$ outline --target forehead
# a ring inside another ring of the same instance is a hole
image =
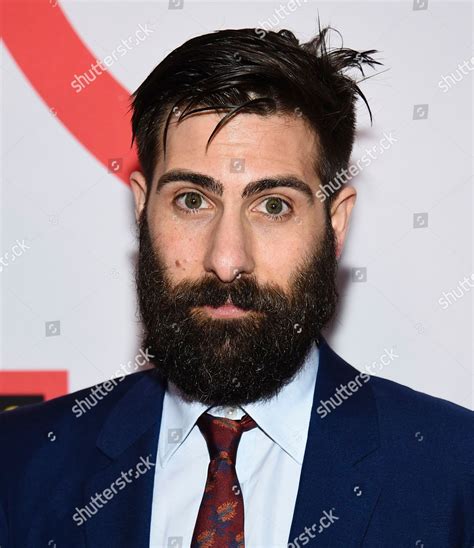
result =
[[[225,124],[214,136],[206,152],[206,144],[213,130],[224,115],[213,112],[207,112],[202,114],[193,115],[179,122],[171,120],[168,131],[166,157],[161,154],[156,171],[158,175],[175,168],[206,171],[217,177],[225,184],[226,175],[236,170],[231,166],[239,165],[238,172],[251,176],[268,175],[280,173],[293,174],[302,178],[308,182],[316,180],[314,165],[318,152],[317,137],[301,117],[278,114],[265,116],[242,113],[237,115]]]

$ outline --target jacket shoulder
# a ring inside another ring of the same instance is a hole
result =
[[[372,376],[369,383],[372,387],[378,411],[380,432],[386,444],[403,452],[410,443],[423,449],[423,453],[429,446],[433,460],[440,462],[466,464],[469,470],[474,471],[474,412],[462,406],[441,398],[432,396],[387,379]]]
[[[123,396],[127,391],[144,377],[153,374],[153,370],[146,370],[105,381],[84,389],[56,398],[41,403],[23,406],[13,410],[0,413],[0,438],[3,447],[8,448],[3,452],[3,458],[9,454],[17,456],[24,454],[47,441],[55,441],[58,428],[65,432],[72,431],[79,437],[92,437],[98,431],[110,410]]]

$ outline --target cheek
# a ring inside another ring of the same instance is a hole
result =
[[[193,246],[185,242],[181,241],[179,247],[177,244],[169,249],[169,267],[172,277],[177,281],[187,278],[194,278],[197,267],[199,261],[195,255],[196,251]]]
[[[150,219],[150,229],[154,238],[156,248],[160,250],[160,253],[170,276],[176,282],[186,278],[193,278],[196,273],[199,264],[200,248],[196,241],[189,232],[185,230],[183,223],[174,215],[171,215],[167,218],[162,218],[153,222]]]
[[[302,263],[303,257],[313,254],[318,241],[323,235],[323,226],[313,219],[302,221],[297,220],[292,225],[288,226],[276,235],[275,231],[269,231],[267,236],[260,234],[255,241],[255,260],[257,277],[263,282],[274,282],[288,292],[291,277]]]
[[[255,243],[254,253],[255,267],[255,272],[258,279],[261,283],[272,283],[277,285],[287,291],[289,287],[290,277],[297,267],[306,249],[302,245],[301,237],[290,237],[281,235],[281,236],[267,239],[263,239]]]

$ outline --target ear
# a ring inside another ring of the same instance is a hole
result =
[[[146,199],[147,185],[145,177],[140,171],[133,171],[130,175],[130,183],[134,197],[135,205],[135,211],[136,221],[138,222],[141,213],[145,205]]]
[[[351,186],[344,186],[336,196],[331,206],[330,217],[331,215],[331,223],[335,233],[337,240],[336,257],[340,257],[346,236],[349,224],[349,220],[353,207],[355,203],[357,194],[355,188]]]

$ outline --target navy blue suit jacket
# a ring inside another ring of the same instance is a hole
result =
[[[473,523],[474,517],[474,442],[473,413],[463,407],[420,393],[388,380],[372,377],[323,418],[320,405],[334,396],[338,387],[345,386],[358,376],[358,371],[343,360],[321,339],[320,362],[307,443],[289,541],[289,547],[312,546],[343,548],[359,547],[382,548],[472,548],[474,541]],[[89,395],[88,389],[43,403],[0,414],[0,548],[77,548],[81,547],[148,548],[153,496],[166,497],[166,493],[153,493],[153,469],[126,483],[93,515],[81,525],[72,516],[98,493],[104,493],[127,470],[134,469],[142,457],[155,461],[165,386],[153,370],[129,375],[89,411],[79,418],[71,411],[75,401]]]

